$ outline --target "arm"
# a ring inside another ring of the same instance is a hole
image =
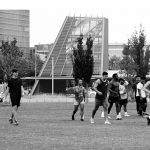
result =
[[[8,85],[5,92],[5,96],[4,98],[6,101],[7,96],[9,92],[9,88]]]
[[[24,92],[25,94],[23,86],[21,86],[21,92],[22,96],[24,96]]]
[[[98,83],[99,85],[101,81],[100,80],[99,78],[95,83],[93,87],[93,90],[100,95],[102,95],[102,92],[98,91],[97,87],[98,85]]]
[[[146,89],[150,86],[150,81],[149,81],[144,85],[143,89],[145,92],[150,93],[150,90]]]

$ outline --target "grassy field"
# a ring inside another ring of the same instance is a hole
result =
[[[95,103],[90,103],[86,104],[85,109],[85,122],[80,122],[79,111],[76,115],[76,120],[74,121],[71,120],[71,116],[73,107],[73,103],[52,103],[22,103],[18,113],[19,126],[15,126],[8,123],[8,119],[11,111],[11,107],[7,105],[0,104],[0,150],[150,150],[150,126],[147,126],[146,119],[136,115],[135,107],[135,103],[129,103],[128,107],[128,111],[131,116],[126,118],[124,116],[123,120],[115,120],[115,111],[114,106],[111,115],[111,125],[104,125],[104,120],[100,116],[100,108],[95,117],[95,124],[90,124],[89,119],[90,121],[91,114],[94,104]]]

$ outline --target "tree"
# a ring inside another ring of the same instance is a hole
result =
[[[112,56],[109,60],[109,70],[119,70],[120,68],[120,64],[121,58],[116,56],[115,54],[114,56]]]
[[[21,77],[30,76],[34,76],[35,60],[35,56],[31,58],[28,58],[24,57],[22,50],[21,52],[18,46],[16,46],[17,42],[17,41],[14,37],[14,40],[10,42],[6,41],[5,43],[3,40],[0,49],[1,49],[0,62],[0,72],[3,72],[3,77],[6,74],[9,78],[10,74],[10,73],[13,68],[17,68]],[[42,60],[40,60],[39,56],[36,56],[36,60],[37,68],[36,66],[37,74],[38,74],[43,64]]]
[[[3,40],[0,47],[2,56],[1,57],[0,63],[0,67],[3,72],[9,76],[12,69],[14,68],[18,68],[20,64],[20,61],[22,61],[23,52],[20,51],[18,46],[16,46],[17,41],[14,37],[14,40],[10,42],[6,41],[5,43]]]
[[[76,82],[78,78],[79,79],[83,79],[86,84],[86,87],[90,81],[91,78],[93,73],[93,69],[94,63],[92,62],[94,62],[92,49],[93,45],[93,41],[91,36],[90,34],[86,41],[86,45],[84,47],[83,44],[83,37],[82,33],[78,39],[77,37],[77,45],[76,49],[74,46],[73,50],[73,54],[71,58],[72,58],[73,70],[73,76]]]
[[[143,29],[141,25],[140,28],[139,34],[136,30],[133,34],[129,40],[128,38],[128,44],[124,46],[123,53],[123,58],[121,62],[121,69],[123,69],[127,71],[129,73],[136,74],[141,76],[145,76],[148,73],[149,69],[149,55],[150,57],[149,51],[149,47],[147,47],[145,45],[146,41],[146,37]],[[146,49],[146,50],[145,51],[145,47]]]

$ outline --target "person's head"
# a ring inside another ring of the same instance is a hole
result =
[[[18,70],[16,69],[12,69],[12,76],[13,78],[17,78],[18,76]]]
[[[78,81],[78,85],[80,85],[81,86],[83,82],[82,79],[79,79]]]
[[[108,73],[104,71],[102,74],[103,78],[103,80],[107,80],[108,76]]]
[[[123,80],[125,79],[121,78],[120,77],[119,82],[122,86],[123,85],[125,81]]]
[[[141,81],[141,77],[140,76],[136,76],[136,80],[135,78],[136,83],[139,83]]]
[[[118,74],[116,73],[115,72],[112,76],[112,77],[114,80],[118,80]]]

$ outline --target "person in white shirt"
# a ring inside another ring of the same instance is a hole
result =
[[[120,99],[120,116],[121,114],[121,107],[123,106],[125,114],[124,112],[124,116],[129,117],[127,116],[131,116],[127,113],[127,106],[128,100],[127,87],[126,87],[128,84],[129,83],[122,78],[120,78],[119,81],[119,85]]]
[[[143,76],[141,79],[141,83],[140,81],[137,85],[137,93],[140,98],[139,101],[139,115],[142,116],[144,111],[145,113],[146,111],[147,106],[146,93],[144,89],[145,79]]]

